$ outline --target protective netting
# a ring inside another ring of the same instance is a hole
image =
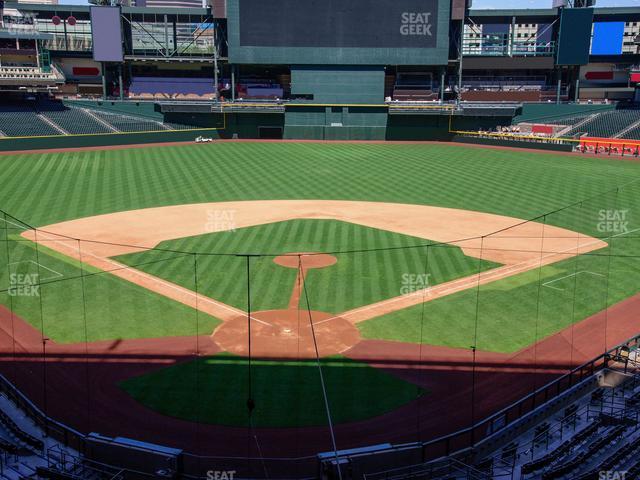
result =
[[[0,283],[0,373],[20,390],[44,415],[61,423],[46,425],[52,434],[80,449],[83,435],[96,432],[185,449],[183,468],[189,475],[204,475],[209,471],[235,471],[246,477],[296,478],[315,473],[315,454],[385,443],[425,442],[432,455],[469,446],[571,385],[572,377],[546,390],[547,385],[636,334],[640,283],[640,184],[633,183],[526,221],[517,221],[481,236],[437,241],[365,226],[323,219],[295,220],[238,228],[223,214],[213,216],[220,225],[207,234],[167,241],[154,246],[103,243],[33,228],[6,213],[1,214]],[[451,434],[445,446],[428,442]]]

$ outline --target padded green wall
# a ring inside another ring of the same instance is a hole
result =
[[[216,137],[216,132],[211,130],[189,130],[187,131],[163,131],[147,133],[112,134],[80,135],[64,135],[24,138],[12,138],[8,137],[0,139],[0,151],[44,150],[48,149],[77,148],[103,146],[115,146],[154,143],[177,142],[193,141],[197,136]]]
[[[385,77],[383,67],[360,67],[356,66],[344,67],[302,66],[292,66],[291,71],[291,94],[296,95],[313,94],[313,103],[380,104],[384,102],[384,85]]]
[[[291,139],[346,140],[384,140],[386,135],[387,111],[385,107],[330,107],[309,105],[304,107],[288,107],[285,114],[285,123],[284,138]]]

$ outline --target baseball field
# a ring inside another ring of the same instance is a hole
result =
[[[640,164],[634,161],[529,151],[434,144],[231,142],[0,155],[0,356],[0,369],[51,415],[81,431],[134,437],[207,455],[302,456],[332,449],[328,431],[333,427],[338,448],[430,438],[465,427],[640,331],[635,313],[640,306]]]

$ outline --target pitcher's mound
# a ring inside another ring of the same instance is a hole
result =
[[[272,310],[252,313],[251,326],[251,357],[272,358],[315,358],[316,355],[308,311],[288,310]],[[341,353],[355,345],[361,340],[358,329],[348,321],[329,313],[312,311],[311,316],[313,322],[319,354],[322,357]],[[218,327],[212,335],[214,341],[224,350],[242,356],[249,356],[247,316],[239,316]]]
[[[301,265],[305,269],[314,269],[327,267],[333,265],[337,262],[337,258],[334,255],[327,254],[292,253],[291,254],[283,255],[274,258],[273,262],[283,267],[299,269]]]

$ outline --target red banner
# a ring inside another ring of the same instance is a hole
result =
[[[614,72],[612,71],[589,71],[591,72],[586,72],[585,77],[588,80],[613,80],[614,76]]]
[[[533,125],[532,128],[532,133],[537,134],[545,134],[552,135],[553,133],[553,126],[551,125]]]
[[[619,155],[633,155],[638,156],[640,153],[640,140],[626,139],[616,139],[593,137],[582,137],[580,140],[580,147],[585,151],[595,153],[599,153]]]

